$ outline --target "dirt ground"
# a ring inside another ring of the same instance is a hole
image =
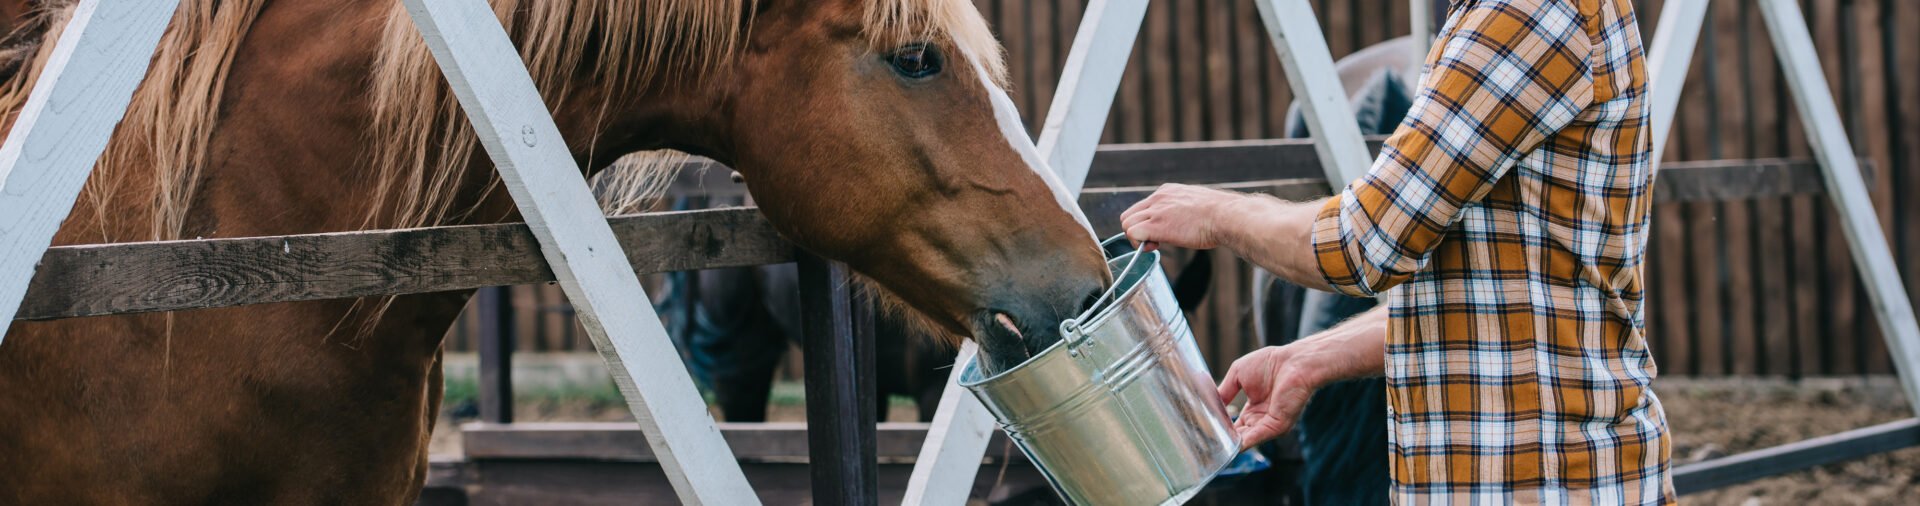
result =
[[[1675,439],[1673,462],[1678,465],[1893,421],[1914,416],[1892,378],[1784,380],[1776,379],[1661,379],[1656,383],[1656,390],[1666,408]],[[1920,446],[1683,497],[1683,503],[1749,506],[1774,505],[1875,505],[1920,504]],[[632,418],[618,402],[582,400],[520,399],[515,409],[517,421],[620,421]],[[457,424],[472,420],[455,416],[461,407],[450,405],[433,437],[433,453],[459,454]],[[805,421],[804,406],[798,400],[776,401],[770,408],[770,418],[783,421]],[[890,410],[890,420],[912,420],[915,413],[909,401],[896,401]]]
[[[1892,378],[1792,381],[1747,379],[1727,380],[1656,381],[1656,390],[1663,400],[1675,438],[1674,465],[1735,453],[1755,450],[1915,416]],[[1684,497],[1683,502],[1691,504],[1762,505],[1877,505],[1920,504],[1920,446],[1839,463]]]

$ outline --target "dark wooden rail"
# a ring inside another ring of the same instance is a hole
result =
[[[1796,442],[1774,447],[1681,466],[1673,469],[1676,492],[1683,495],[1726,487],[1745,482],[1826,464],[1920,445],[1920,418],[1902,420]]]
[[[243,238],[51,247],[43,258],[16,319],[35,320],[285,302],[434,292],[553,281],[533,237],[523,224],[510,224]],[[753,208],[734,208],[613,217],[610,221],[638,273],[647,273],[793,262],[795,251]],[[1657,178],[1656,203],[1818,193],[1822,187],[1817,167],[1808,161],[1756,160],[1669,164]],[[1241,157],[1241,152],[1273,149],[1262,143],[1222,143],[1231,145],[1213,148],[1219,157],[1241,161],[1196,163],[1186,172],[1168,172],[1165,179],[1202,183],[1227,181],[1246,175],[1259,158]],[[1101,232],[1112,232],[1118,213],[1152,192],[1153,186],[1089,188],[1079,201]],[[1221,185],[1300,199],[1326,195],[1324,180],[1316,176]],[[1277,175],[1301,175],[1294,163],[1268,167]],[[1210,160],[1202,151],[1193,160]]]

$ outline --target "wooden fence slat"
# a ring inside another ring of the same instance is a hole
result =
[[[1201,77],[1203,81],[1207,106],[1204,119],[1206,131],[1204,136],[1206,140],[1230,140],[1235,138],[1234,95],[1233,85],[1237,80],[1233,71],[1235,51],[1232,28],[1234,24],[1231,13],[1234,4],[1243,3],[1238,0],[1205,0],[1203,4],[1204,10],[1201,17],[1205,57]]]
[[[1653,337],[1658,344],[1654,351],[1654,357],[1662,372],[1669,374],[1692,374],[1694,370],[1691,331],[1687,324],[1691,301],[1687,300],[1685,246],[1686,236],[1685,223],[1680,208],[1655,204],[1653,211],[1653,237],[1650,242],[1648,255],[1653,264],[1648,276],[1651,292],[1648,296],[1652,313],[1649,332],[1656,333]]]
[[[812,478],[813,504],[873,506],[878,502],[875,420],[874,349],[873,337],[856,331],[853,315],[854,296],[846,266],[806,254],[798,260],[799,279],[801,315],[804,339],[806,409],[809,470]]]
[[[1762,306],[1762,329],[1768,364],[1766,373],[1776,375],[1794,375],[1798,372],[1794,302],[1794,282],[1789,215],[1790,204],[1788,198],[1766,198],[1754,202],[1755,246],[1757,265],[1756,278]],[[1763,33],[1756,37],[1755,33],[1765,30],[1752,2],[1736,2],[1743,22],[1738,45],[1743,49],[1741,72],[1746,98],[1746,129],[1751,140],[1743,156],[1752,157],[1779,156],[1782,146],[1777,125],[1782,121],[1780,110],[1775,105],[1780,92],[1775,85],[1778,72],[1772,50]]]
[[[1146,135],[1142,140],[1149,142],[1169,142],[1179,140],[1174,129],[1177,122],[1177,105],[1179,98],[1175,93],[1177,79],[1175,64],[1167,49],[1170,40],[1173,36],[1170,24],[1173,2],[1149,2],[1143,30],[1139,35],[1143,42],[1144,78],[1144,121]]]
[[[1173,96],[1176,110],[1175,139],[1207,139],[1205,120],[1207,96],[1204,46],[1205,28],[1201,21],[1203,0],[1162,1],[1169,5],[1170,21],[1173,34],[1167,41],[1173,58],[1174,78]]]
[[[1265,43],[1259,36],[1262,32],[1256,6],[1246,0],[1229,3],[1233,11],[1230,18],[1235,55],[1233,78],[1229,80],[1236,91],[1232,109],[1236,123],[1233,139],[1267,138],[1276,137],[1265,133],[1267,111],[1265,102],[1271,98],[1266,92],[1262,63],[1267,61]]]
[[[1893,151],[1888,171],[1895,176],[1895,192],[1904,196],[1920,195],[1920,141],[1920,99],[1920,77],[1911,72],[1889,72],[1887,88],[1895,103],[1888,108],[1891,115],[1887,129]],[[1911,28],[1920,25],[1920,2],[1881,0],[1881,25],[1887,37],[1883,42],[1888,60],[1887,67],[1901,70],[1920,69],[1920,31]],[[1908,197],[1895,200],[1900,209],[1897,221],[1904,253],[1903,272],[1910,273],[1905,277],[1908,293],[1920,293],[1920,263],[1920,199]]]
[[[498,286],[481,289],[475,298],[475,306],[481,309],[474,314],[486,316],[479,323],[479,343],[480,376],[477,394],[481,421],[489,423],[511,423],[513,419],[512,363],[513,337],[504,333],[513,328],[514,318],[509,287]]]
[[[1721,220],[1717,227],[1724,262],[1718,277],[1724,282],[1719,285],[1726,325],[1722,328],[1728,362],[1722,370],[1734,374],[1750,375],[1759,373],[1761,356],[1757,309],[1759,298],[1753,289],[1754,255],[1749,201],[1728,201],[1715,204]],[[1715,126],[1722,148],[1715,158],[1746,155],[1748,151],[1746,118],[1751,108],[1746,96],[1741,93],[1747,79],[1741,79],[1743,46],[1735,41],[1726,40],[1728,35],[1738,36],[1743,28],[1740,13],[1741,5],[1736,2],[1720,2],[1713,5],[1711,19],[1721,40],[1715,43],[1712,57],[1717,68],[1733,78],[1717,79],[1713,93],[1718,103]]]
[[[1717,239],[1715,232],[1719,227],[1713,215],[1717,205],[1709,202],[1687,203],[1684,209],[1688,255],[1687,276],[1690,298],[1684,302],[1686,309],[1682,317],[1690,323],[1690,340],[1694,343],[1692,374],[1711,376],[1724,375],[1726,361],[1726,342],[1721,319],[1722,311],[1721,269],[1723,262],[1720,253],[1722,245]],[[1675,310],[1675,306],[1669,305],[1669,310]]]
[[[488,286],[541,283],[556,280],[541,256],[539,244],[525,224],[508,224],[207,240],[65,246],[49,249],[19,315],[23,320],[229,306],[237,304],[329,299],[473,289]],[[616,217],[610,221],[637,273],[756,265],[791,261],[794,251],[753,208]]]

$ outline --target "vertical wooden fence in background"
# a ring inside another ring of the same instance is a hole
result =
[[[1761,374],[1791,376],[1888,374],[1892,368],[1833,213],[1818,194],[1737,201],[1657,205],[1647,261],[1648,340],[1664,373],[1695,375]],[[1242,0],[1154,0],[1115,101],[1103,144],[1280,138],[1291,93],[1252,2]],[[1910,292],[1920,292],[1920,203],[1920,152],[1920,24],[1920,2],[1909,0],[1810,0],[1802,2],[1856,151],[1871,169],[1868,181]],[[1710,6],[1666,157],[1670,161],[1764,158],[1808,158],[1811,154],[1755,4],[1747,0],[1718,0]],[[975,0],[1006,46],[1015,99],[1036,133],[1086,2],[1082,0]],[[1215,255],[1214,291],[1192,316],[1194,330],[1210,360],[1219,368],[1253,346],[1246,264],[1228,255]],[[1314,0],[1334,58],[1408,32],[1406,0]],[[556,287],[516,287],[512,292],[517,351],[590,350]],[[479,319],[470,313],[451,331],[449,349],[472,351]],[[1664,0],[1634,0],[1644,39],[1650,39]]]

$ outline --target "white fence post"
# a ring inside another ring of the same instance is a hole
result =
[[[1652,41],[1647,63],[1649,96],[1651,101],[1651,164],[1657,168],[1664,152],[1701,28],[1707,13],[1710,0],[1679,0],[1669,3],[1663,9]]]
[[[1082,189],[1124,71],[1149,4],[1148,0],[1093,0],[1088,5],[1062,70],[1061,77],[1037,143],[1038,150],[1073,195],[1078,195]]]
[[[68,216],[83,186],[146,72],[159,40],[178,6],[178,0],[81,0],[66,25],[0,151],[0,317],[0,339],[4,339],[4,325],[14,319],[38,263],[64,219]]]
[[[1794,0],[1760,0],[1760,6],[1777,55],[1823,173],[1829,198],[1839,214],[1851,252],[1913,410],[1920,415],[1920,328],[1864,183],[1855,156],[1825,77],[1803,15]]]
[[[1307,0],[1255,0],[1257,6],[1303,113],[1320,161],[1335,192],[1347,183],[1364,176],[1371,166],[1370,152],[1354,118],[1351,105],[1338,76],[1323,33]]]
[[[597,204],[515,48],[486,0],[405,0],[406,7],[443,71],[554,272],[682,502],[689,504],[731,505],[758,504],[758,500],[713,421]]]

